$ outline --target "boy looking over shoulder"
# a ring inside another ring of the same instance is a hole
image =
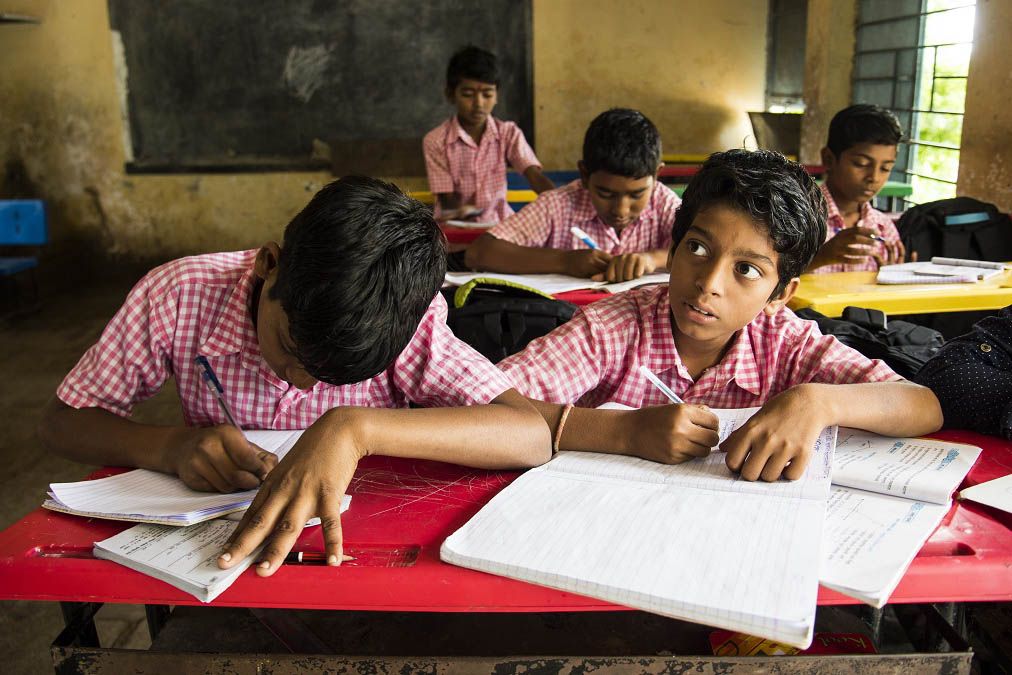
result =
[[[225,568],[240,560],[266,538],[273,537],[257,570],[263,576],[274,572],[310,517],[321,516],[327,555],[337,565],[341,558],[340,501],[360,458],[370,453],[433,459],[486,468],[527,467],[543,463],[550,455],[550,441],[543,419],[492,364],[451,334],[445,322],[446,303],[438,292],[446,269],[441,233],[427,208],[386,182],[347,176],[323,188],[286,228],[282,246],[270,241],[258,250],[203,255],[175,260],[151,271],[135,286],[98,341],[69,373],[46,408],[38,432],[51,451],[82,462],[146,468],[179,476],[190,488],[225,492],[262,486],[226,552]],[[307,429],[282,462],[248,442],[238,428],[230,425],[193,364],[196,356],[205,356],[219,379],[240,427],[252,429]],[[128,420],[134,404],[153,395],[171,375],[175,377],[186,427],[142,425]],[[430,408],[408,410],[409,401]]]
[[[497,102],[499,78],[496,56],[475,46],[467,46],[456,52],[448,63],[445,94],[448,101],[456,107],[456,114],[424,136],[423,147],[430,190],[436,195],[435,214],[437,220],[470,219],[479,222],[499,222],[514,212],[507,202],[506,162],[525,177],[538,194],[555,186],[542,172],[542,167],[519,127],[513,122],[499,120],[491,115]]]
[[[904,263],[905,251],[898,232],[891,218],[871,206],[871,201],[887,181],[897,156],[897,147],[903,136],[898,120],[890,111],[875,105],[857,104],[840,111],[831,119],[827,144],[820,152],[827,176],[822,188],[828,206],[827,239],[806,271],[817,273],[852,271],[876,271],[880,265]]]
[[[475,270],[513,273],[559,273],[613,282],[630,280],[664,268],[670,243],[670,228],[680,201],[676,194],[656,179],[661,163],[661,139],[654,124],[640,112],[628,109],[612,109],[601,114],[592,121],[585,135],[582,160],[578,163],[580,179],[560,188],[544,193],[534,202],[481,235],[467,250],[465,256],[467,266]],[[574,226],[589,236],[589,241],[578,232],[573,231]]]
[[[942,422],[938,401],[929,389],[903,380],[880,360],[871,360],[820,331],[815,322],[798,319],[785,305],[797,290],[799,277],[825,238],[825,204],[820,191],[802,167],[774,152],[735,150],[712,155],[688,185],[673,226],[669,285],[628,291],[582,308],[571,320],[498,364],[542,413],[558,438],[557,449],[614,452],[672,464],[707,455],[718,440],[718,419],[708,408],[762,408],[721,444],[728,467],[748,480],[798,479],[804,472],[818,434],[829,425],[842,425],[894,436],[922,435],[938,429]],[[640,373],[644,365],[687,404],[673,404]],[[639,409],[631,411],[593,409],[609,400]]]

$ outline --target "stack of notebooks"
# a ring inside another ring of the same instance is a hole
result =
[[[259,556],[262,546],[227,571],[218,568],[217,559],[230,535],[238,525],[238,517],[251,503],[257,491],[251,490],[226,494],[200,492],[190,489],[177,477],[140,469],[102,479],[50,485],[50,498],[42,505],[49,509],[82,516],[131,521],[141,523],[103,541],[94,543],[94,557],[110,560],[164,581],[193,595],[203,602],[209,602],[226,589]],[[283,458],[303,433],[298,431],[244,431],[249,441]],[[348,510],[351,497],[345,494],[340,511]],[[319,523],[314,518],[307,525]]]
[[[672,467],[630,457],[590,453],[560,453],[550,462],[521,476],[443,543],[440,556],[446,562],[564,590],[678,618],[768,638],[806,649],[812,640],[819,583],[879,607],[886,601],[915,555],[948,510],[951,494],[981,452],[973,446],[919,439],[892,439],[847,429],[832,428],[821,434],[805,476],[796,482],[748,483],[726,469],[722,452]],[[715,410],[721,420],[721,440],[753,410]]]
[[[475,279],[493,279],[535,290],[547,295],[553,295],[575,290],[596,289],[616,294],[634,288],[657,284],[667,284],[669,280],[668,272],[648,274],[630,281],[609,283],[604,281],[592,281],[586,278],[574,277],[562,274],[510,274],[487,272],[476,273],[466,272],[447,272],[444,279],[444,286],[461,286]]]
[[[879,270],[876,280],[878,284],[925,284],[970,283],[988,279],[1003,273],[1006,267],[1003,263],[996,262],[938,257],[933,257],[930,262],[914,262],[882,266]]]

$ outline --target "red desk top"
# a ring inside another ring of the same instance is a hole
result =
[[[443,232],[449,244],[470,244],[487,230],[479,228],[467,228],[455,227],[447,225],[440,225],[440,228]]]
[[[339,568],[288,565],[269,579],[260,579],[249,569],[212,604],[226,606],[407,611],[574,611],[623,609],[617,605],[441,563],[438,553],[442,540],[462,525],[518,473],[476,470],[435,462],[370,457],[363,460],[350,487],[352,506],[343,516],[346,551],[358,559]],[[195,598],[169,585],[119,565],[91,558],[91,544],[127,528],[130,524],[71,516],[39,508],[0,534],[0,599],[200,605]],[[967,502],[956,504],[916,558],[892,597],[891,602],[1012,601],[1012,515]],[[943,432],[937,437],[979,445],[985,449],[965,485],[986,481],[1012,472],[1012,443],[967,432]],[[305,529],[296,550],[322,550],[319,526]],[[819,604],[848,604],[856,601],[823,588],[819,595]]]

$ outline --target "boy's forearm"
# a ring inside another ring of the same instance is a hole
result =
[[[664,270],[666,268],[669,251],[666,249],[655,249],[647,252],[653,264],[653,268],[648,273],[652,273]]]
[[[532,188],[536,193],[540,194],[555,187],[552,181],[545,176],[541,169],[535,166],[531,166],[526,169],[524,174]]]
[[[525,247],[498,239],[484,232],[465,252],[465,261],[468,267],[477,271],[485,271],[522,274],[547,273],[566,274],[565,252],[557,249]]]
[[[815,410],[823,410],[827,425],[836,425],[862,429],[888,436],[917,436],[937,431],[944,421],[939,403],[931,389],[905,380],[901,381],[839,385],[829,384],[809,384],[800,386],[808,388]]]
[[[179,443],[179,435],[186,432],[182,427],[156,426],[139,424],[99,408],[73,409],[54,396],[45,408],[38,429],[38,437],[48,449],[57,455],[83,463],[142,468],[168,473],[176,472],[170,461],[170,449]]]
[[[315,424],[334,431],[349,429],[362,453],[435,460],[488,469],[513,469],[537,466],[551,457],[551,438],[547,427],[537,410],[515,391],[510,389],[489,404],[463,407],[416,409],[384,409],[353,407],[336,408],[324,414]]]
[[[622,432],[622,422],[630,411],[616,410],[602,410],[573,407],[567,416],[559,441],[559,450],[587,451],[614,454],[635,454],[627,445],[628,435]],[[528,399],[543,417],[554,441],[565,406],[533,399]]]

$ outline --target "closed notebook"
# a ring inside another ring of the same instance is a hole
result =
[[[49,497],[42,505],[48,509],[82,516],[181,526],[190,525],[247,509],[256,494],[256,489],[223,494],[196,491],[186,486],[178,477],[144,469],[137,469],[102,479],[50,484]],[[243,431],[251,442],[283,458],[302,434],[302,430],[275,431],[271,430]]]
[[[746,482],[727,470],[722,453],[676,465],[666,465],[626,456],[563,451],[545,465],[526,472],[497,495],[466,524],[444,541],[439,555],[446,562],[593,597],[634,608],[770,638],[803,648],[811,643],[817,596],[821,537],[836,427],[821,433],[805,476],[800,481]],[[756,410],[718,410],[722,439]]]
[[[499,279],[537,290],[543,293],[550,295],[576,290],[589,289],[597,289],[615,294],[638,287],[654,284],[668,284],[669,274],[665,272],[649,274],[630,281],[609,283],[604,281],[592,281],[586,278],[574,277],[562,274],[508,274],[488,272],[475,273],[467,272],[446,272],[443,286],[460,286],[476,278],[491,279]]]
[[[840,428],[833,468],[833,483],[826,513],[820,581],[823,585],[877,607],[883,606],[897,586],[915,556],[949,510],[953,493],[981,453],[980,447],[945,441],[915,438],[893,438],[848,428]]]
[[[227,571],[218,568],[217,561],[229,537],[238,525],[235,520],[215,519],[184,528],[146,523],[136,525],[110,538],[94,543],[93,552],[96,558],[110,560],[170,584],[194,596],[202,602],[210,602],[233,583],[235,579],[255,561],[264,547],[262,546]],[[344,495],[341,507],[342,513],[350,507],[351,496]]]

